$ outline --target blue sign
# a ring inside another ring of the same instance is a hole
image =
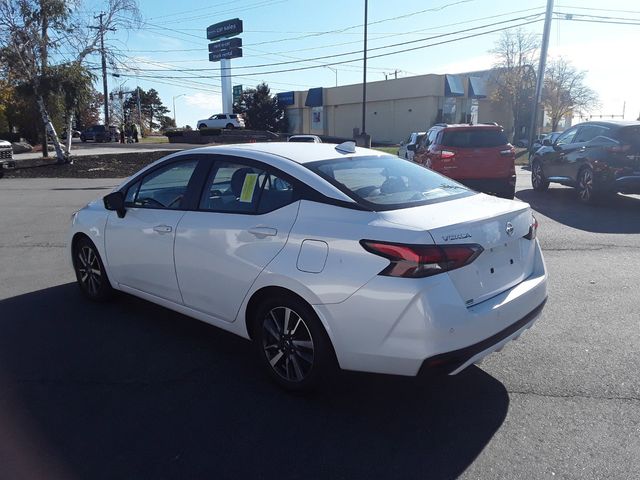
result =
[[[288,92],[277,93],[278,102],[282,105],[292,105],[295,103],[294,92],[290,91]]]
[[[223,38],[227,38],[235,36],[243,32],[243,21],[237,18],[214,24],[209,26],[206,31],[208,40],[213,40]]]

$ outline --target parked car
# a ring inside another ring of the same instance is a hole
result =
[[[164,306],[252,340],[264,368],[275,381],[289,390],[311,387],[336,364],[343,369],[404,375],[434,370],[454,375],[517,337],[537,319],[547,298],[545,265],[536,236],[537,223],[527,203],[489,198],[419,165],[347,142],[343,144],[301,144],[284,142],[207,147],[175,153],[153,163],[125,181],[101,201],[95,201],[73,214],[68,244],[80,291],[92,300],[105,301],[114,290],[120,290]]]
[[[537,151],[531,161],[533,188],[537,191],[546,191],[551,182],[576,187],[579,199],[585,203],[590,203],[601,197],[618,192],[630,194],[640,193],[640,121],[598,121],[579,124],[565,131],[552,143],[549,139],[544,139],[544,146]]]
[[[412,150],[407,147],[410,145],[414,146],[420,143],[420,142],[426,134],[426,132],[412,132],[407,139],[404,140],[400,145],[397,155],[401,158],[413,161],[415,150],[415,146]]]
[[[4,171],[5,167],[13,158],[13,149],[11,143],[7,141],[0,139],[0,178],[4,177]]]
[[[206,119],[197,121],[198,129],[209,128],[218,128],[225,129],[244,128],[245,124],[241,115],[235,114],[216,114]]]
[[[105,125],[94,125],[89,127],[82,132],[80,136],[81,141],[84,142],[91,140],[97,142],[103,142],[111,140],[111,132],[107,129]]]
[[[494,123],[470,125],[466,124],[437,124],[430,129],[417,149],[415,161],[447,176],[469,187],[482,192],[495,194],[501,197],[513,199],[515,194],[515,150],[506,138],[502,127]]]
[[[82,133],[78,130],[72,130],[72,138],[80,138],[81,134]],[[66,140],[67,138],[67,131],[65,130],[63,130],[61,134],[61,139]]]
[[[313,143],[322,143],[322,141],[319,136],[313,135],[294,135],[290,137],[289,137],[287,141],[290,142]]]

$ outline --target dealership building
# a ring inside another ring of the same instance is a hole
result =
[[[498,122],[509,133],[513,129],[511,112],[505,102],[492,100],[490,93],[493,84],[491,70],[461,74],[432,74],[372,82],[367,82],[366,123],[366,133],[370,134],[374,142],[389,143],[398,143],[407,137],[410,132],[426,130],[435,123],[467,123]],[[362,83],[329,88],[313,88],[303,91],[282,92],[278,94],[279,101],[286,106],[289,119],[289,132],[293,134],[311,134],[345,138],[352,138],[360,131],[362,120]]]

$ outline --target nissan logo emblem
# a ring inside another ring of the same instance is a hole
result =
[[[506,225],[506,233],[510,236],[512,236],[514,233],[514,227],[512,223],[511,222],[507,222]]]

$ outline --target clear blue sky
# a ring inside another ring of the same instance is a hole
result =
[[[232,60],[234,85],[254,86],[264,79],[275,92],[334,86],[337,77],[339,86],[362,81],[362,61],[311,69],[270,74],[264,72],[310,66],[361,58],[361,53],[319,60],[308,60],[313,58],[361,50],[364,1],[254,0],[216,1],[206,2],[191,0],[138,0],[144,23],[139,30],[110,33],[106,42],[122,50],[122,63],[138,72],[121,68],[120,72],[134,77],[109,78],[110,90],[126,80],[125,87],[156,88],[165,104],[171,109],[173,96],[183,95],[176,99],[177,124],[195,126],[196,120],[221,111],[219,64],[208,62],[205,30],[208,25],[238,16],[244,23],[244,58]],[[581,69],[588,70],[587,83],[600,95],[602,107],[593,113],[620,114],[626,100],[626,117],[636,119],[640,113],[640,91],[637,87],[640,69],[635,50],[640,44],[640,3],[636,0],[566,0],[557,2],[554,11],[576,15],[573,20],[554,20],[550,45],[550,56],[563,55]],[[370,56],[457,38],[461,36],[543,18],[545,0],[399,0],[369,0],[369,42]],[[490,68],[494,60],[489,53],[499,33],[494,33],[369,60],[368,81],[379,81],[399,69],[399,76],[433,73],[453,73]],[[519,18],[529,17],[521,20],[427,41],[418,41],[432,36]],[[84,6],[88,13],[100,11],[100,2],[91,0]],[[541,35],[543,25],[540,21],[523,27]],[[403,42],[414,42],[392,48],[373,50],[379,47]],[[296,63],[263,67],[259,65],[292,61]],[[604,22],[636,22],[631,26]],[[214,69],[207,71],[178,71],[186,69]],[[190,77],[184,79],[162,77]]]

